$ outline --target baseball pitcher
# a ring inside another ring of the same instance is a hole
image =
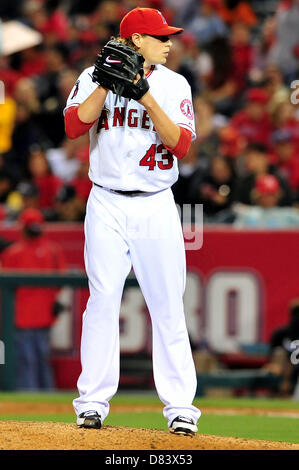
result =
[[[87,204],[85,223],[85,264],[89,282],[90,295],[83,317],[81,348],[82,371],[78,381],[79,397],[73,401],[78,426],[88,428],[100,428],[109,412],[109,402],[118,389],[120,362],[119,331],[119,313],[125,280],[133,268],[151,315],[153,338],[153,369],[155,384],[159,397],[165,406],[163,412],[171,432],[192,436],[198,430],[196,425],[201,413],[192,403],[196,392],[196,375],[184,316],[183,295],[185,287],[186,267],[183,234],[171,187],[178,178],[178,160],[185,156],[195,135],[193,109],[190,87],[184,77],[164,67],[171,45],[171,37],[184,31],[168,25],[160,11],[148,8],[135,8],[124,17],[120,25],[120,37],[111,39],[102,49],[93,66],[84,70],[73,87],[65,107],[65,126],[68,137],[75,138],[89,131],[90,143],[90,165],[89,176],[93,184]]]

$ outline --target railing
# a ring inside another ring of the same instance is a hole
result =
[[[4,341],[5,351],[5,364],[0,365],[0,389],[5,390],[13,390],[15,387],[15,371],[14,334],[15,290],[20,287],[56,287],[69,286],[75,288],[88,288],[88,281],[86,275],[83,271],[74,273],[73,272],[60,274],[52,272],[19,272],[0,273],[0,279],[1,301],[1,311],[0,315],[1,321],[0,339]],[[127,278],[125,288],[138,285],[136,278]]]

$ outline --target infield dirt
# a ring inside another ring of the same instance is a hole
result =
[[[167,431],[108,426],[104,426],[99,430],[80,429],[74,424],[46,422],[33,422],[1,421],[0,426],[1,441],[0,450],[299,450],[299,445],[267,441],[262,441],[198,434],[194,437],[178,436],[173,435]]]
[[[13,421],[0,421],[0,450],[7,450],[299,450],[299,444],[295,444],[260,440],[256,440],[198,434],[193,437],[177,436],[166,431],[112,426],[104,426],[99,430],[79,429],[76,424],[49,422]],[[71,412],[72,408],[68,405],[64,404],[28,403],[10,403],[1,403],[0,408],[0,413],[25,415],[33,412],[46,414]],[[292,413],[299,415],[297,410],[284,412],[275,410],[239,410],[235,409],[227,411],[237,413],[251,413],[258,414],[271,413],[279,416]],[[119,405],[113,405],[113,412],[127,411],[146,411],[162,408],[154,405],[146,406],[123,407]],[[209,413],[220,411],[209,408]]]

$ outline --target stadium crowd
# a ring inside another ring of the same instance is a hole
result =
[[[33,208],[41,210],[46,221],[82,221],[91,184],[88,178],[88,135],[72,141],[65,137],[63,111],[67,97],[82,69],[92,65],[100,49],[112,35],[117,35],[120,20],[126,12],[137,6],[159,8],[170,23],[185,28],[184,34],[171,38],[173,45],[166,66],[185,76],[192,88],[197,135],[187,156],[179,162],[180,176],[173,189],[177,204],[203,203],[205,223],[223,223],[254,227],[272,227],[299,226],[299,94],[296,89],[296,79],[299,75],[299,0],[260,0],[258,10],[255,2],[231,0],[76,0],[1,0],[0,13],[2,20],[18,20],[40,32],[44,38],[41,44],[14,54],[0,57],[0,78],[5,84],[5,101],[0,107],[0,216],[2,220],[15,220],[24,209]]]

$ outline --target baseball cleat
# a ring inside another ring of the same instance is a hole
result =
[[[194,423],[192,419],[185,417],[181,416],[177,416],[172,422],[170,428],[170,432],[180,435],[193,436],[198,430],[197,426]]]
[[[94,410],[90,410],[82,413],[77,417],[77,425],[82,428],[99,429],[100,429],[102,425],[101,420],[101,416],[95,411]]]

